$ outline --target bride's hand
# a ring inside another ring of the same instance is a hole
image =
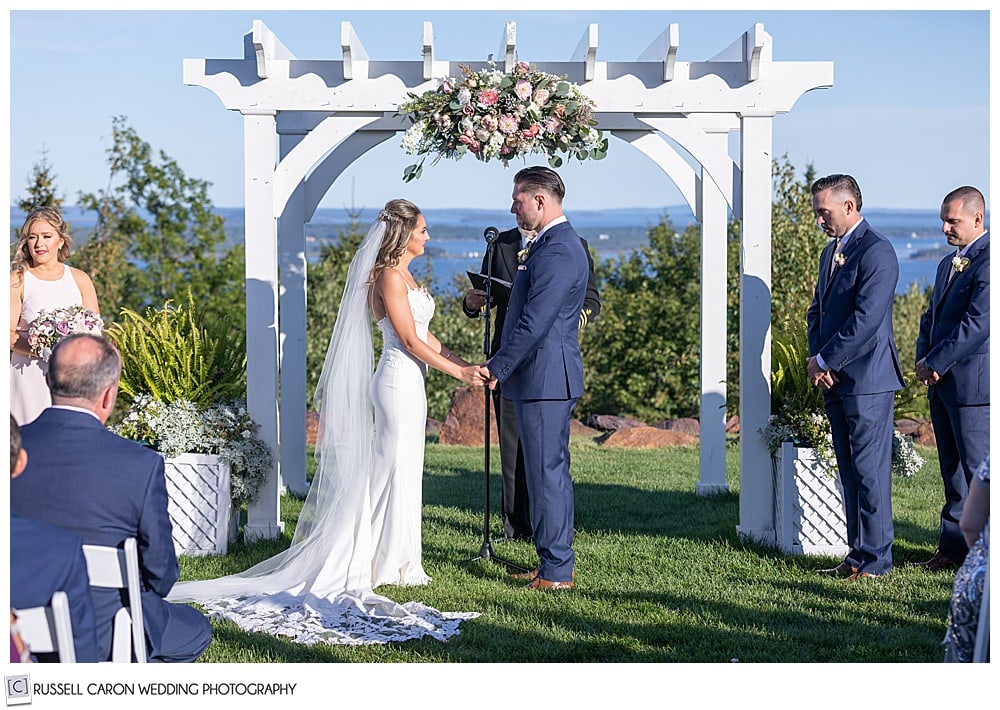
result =
[[[484,384],[486,380],[480,370],[479,366],[474,365],[470,365],[461,368],[461,379],[468,384],[475,386],[480,386]]]

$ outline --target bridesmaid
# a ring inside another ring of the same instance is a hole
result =
[[[58,210],[52,207],[38,207],[29,214],[20,230],[11,271],[10,322],[11,367],[10,374],[10,411],[21,426],[30,422],[52,403],[44,375],[48,364],[30,354],[27,336],[29,326],[42,310],[79,305],[99,314],[96,292],[90,277],[84,271],[65,265],[72,243],[67,224]]]

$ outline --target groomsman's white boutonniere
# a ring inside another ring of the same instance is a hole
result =
[[[967,257],[956,255],[952,260],[951,264],[956,273],[961,273],[970,263],[970,259]]]
[[[845,255],[841,252],[837,252],[833,258],[835,264],[837,268],[843,267],[846,261]]]
[[[520,250],[517,254],[518,264],[524,264],[528,257],[531,248],[534,242],[529,240],[524,248]]]

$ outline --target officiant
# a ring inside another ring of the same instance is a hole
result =
[[[532,533],[523,454],[520,444],[513,402],[504,396],[499,385],[492,394],[499,439],[503,485],[501,499],[502,516],[505,538],[509,540],[531,540]],[[536,233],[514,228],[501,233],[495,242],[490,277],[512,284],[519,264],[523,262],[529,252]],[[599,315],[601,307],[593,261],[587,241],[581,237],[589,262],[589,275],[586,293],[579,323],[580,330]],[[491,307],[495,309],[495,321],[488,357],[492,357],[498,349],[508,305],[509,288],[495,288],[491,289]],[[462,305],[464,313],[471,318],[477,318],[484,312],[486,295],[483,289],[471,288],[466,291]],[[485,255],[479,272],[485,274],[488,268],[488,260]]]

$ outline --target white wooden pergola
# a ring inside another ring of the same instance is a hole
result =
[[[774,62],[771,38],[758,23],[707,62],[678,62],[679,27],[671,23],[634,62],[598,62],[598,26],[589,24],[569,62],[532,61],[540,70],[568,77],[596,102],[598,126],[648,156],[676,184],[701,226],[702,250],[700,465],[699,495],[726,491],[725,463],[727,211],[741,222],[740,363],[740,535],[768,543],[775,541],[770,453],[756,433],[767,424],[770,406],[770,336],[772,119],[788,111],[805,91],[832,86],[833,62]],[[406,94],[436,88],[439,78],[460,75],[460,63],[482,69],[483,61],[446,61],[435,59],[432,25],[424,22],[422,60],[371,61],[350,23],[341,23],[342,60],[299,60],[259,19],[253,22],[240,59],[184,59],[184,83],[211,89],[227,108],[244,116],[248,410],[278,455],[275,468],[249,512],[246,536],[273,538],[280,532],[279,499],[283,485],[300,495],[306,491],[306,265],[305,226],[334,181],[354,160],[407,127],[394,113]],[[516,25],[509,21],[504,29],[496,66],[510,72],[517,60]],[[729,155],[729,136],[738,136],[738,160]]]

